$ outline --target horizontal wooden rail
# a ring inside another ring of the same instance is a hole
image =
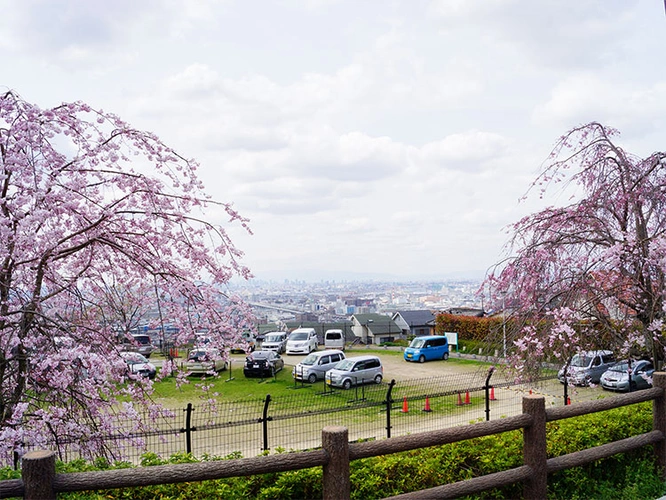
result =
[[[232,460],[223,460],[208,462],[153,466],[140,468],[57,474],[54,481],[54,489],[59,492],[67,492],[87,490],[94,484],[96,489],[109,489],[125,487],[136,487],[163,484],[196,481],[245,476],[276,472],[282,472],[326,465],[328,461],[328,455],[323,449],[307,452],[289,453]]]
[[[509,417],[494,421],[487,421],[468,425],[397,437],[385,440],[373,441],[358,443],[349,444],[349,454],[351,460],[401,452],[415,449],[452,443],[474,438],[491,435],[523,428],[531,424],[532,416],[525,414]]]
[[[662,394],[663,389],[655,387],[653,388],[619,395],[609,398],[587,401],[583,403],[575,403],[570,405],[558,407],[551,407],[546,409],[546,418],[549,422],[608,410],[652,400],[654,400]]]
[[[553,458],[547,460],[547,469],[548,473],[583,465],[591,462],[609,457],[619,453],[622,453],[648,445],[658,443],[664,440],[665,438],[661,431],[654,430],[650,432],[587,449]]]
[[[532,473],[532,469],[528,466],[522,466],[516,468],[469,479],[423,490],[408,493],[386,498],[385,500],[429,500],[434,498],[441,499],[457,498],[462,496],[471,495],[485,491],[489,489],[504,486],[518,482],[527,480]]]
[[[6,480],[0,481],[0,498],[20,497],[24,497],[24,483],[22,479],[15,479],[11,480]]]

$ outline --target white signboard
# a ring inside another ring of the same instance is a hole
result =
[[[456,332],[444,332],[444,334],[447,338],[449,345],[455,345],[456,349],[457,352],[458,348],[458,333]]]

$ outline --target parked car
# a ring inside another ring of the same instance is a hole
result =
[[[121,339],[121,350],[128,351],[138,352],[148,358],[158,348],[153,344],[149,335],[145,334],[133,334],[130,339],[125,336]]]
[[[280,355],[274,351],[258,350],[260,351],[255,351],[246,357],[244,368],[244,375],[247,377],[262,376],[260,377],[273,376],[278,372],[284,368],[284,361]]]
[[[414,338],[410,344],[405,350],[403,356],[406,361],[417,361],[421,363],[432,360],[447,360],[449,357],[449,344],[446,336],[439,335],[433,336],[423,336]]]
[[[124,360],[131,374],[149,378],[150,379],[154,379],[156,375],[156,367],[151,363],[148,360],[145,356],[138,352],[128,351],[119,353]]]
[[[340,350],[325,350],[311,353],[293,368],[292,375],[297,381],[306,381],[310,383],[314,383],[318,380],[323,380],[327,371],[335,367],[341,361],[345,359],[345,354]]]
[[[313,351],[317,350],[318,342],[316,331],[312,328],[299,328],[292,331],[288,339],[286,349],[286,354],[308,354]]]
[[[382,382],[383,376],[383,367],[379,357],[371,355],[365,355],[363,356],[353,357],[347,358],[339,362],[336,367],[326,372],[325,378],[325,382],[328,386],[335,387],[340,387],[344,389],[348,389],[355,385],[373,382],[378,384]]]
[[[330,329],[325,332],[324,337],[324,345],[325,349],[338,349],[344,351],[345,349],[345,337],[343,331],[340,329]]]
[[[227,361],[223,358],[218,348],[197,347],[189,351],[187,360],[185,366],[185,368],[189,374],[200,375],[215,373],[227,369]]]
[[[616,361],[612,352],[607,350],[599,350],[595,351],[587,351],[579,353],[573,356],[568,366],[564,365],[558,372],[558,380],[562,383],[569,383],[575,385],[585,386],[599,383],[602,374],[612,366]]]
[[[270,350],[275,351],[281,354],[286,351],[287,337],[287,332],[267,332],[261,345],[261,350]]]
[[[603,389],[611,390],[621,392],[626,392],[644,389],[652,387],[652,376],[655,370],[651,361],[645,360],[630,361],[626,360],[617,363],[610,367],[607,371],[603,373],[600,379],[600,383]]]

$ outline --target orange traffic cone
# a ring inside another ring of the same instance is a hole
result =
[[[407,399],[405,396],[403,399],[403,406],[401,411],[404,413],[407,413],[408,411],[408,406]]]
[[[494,401],[496,400],[494,392],[494,387],[491,387],[490,390],[490,395],[489,400]]]
[[[425,401],[425,406],[423,410],[425,412],[430,412],[432,411],[430,407],[429,397],[427,395]]]
[[[461,397],[461,393],[459,391],[458,395],[458,399],[457,406],[462,406],[464,404]]]
[[[466,394],[465,399],[465,403],[466,405],[471,404],[469,391],[467,391]]]

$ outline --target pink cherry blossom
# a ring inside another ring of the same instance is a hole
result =
[[[151,381],[122,384],[128,377],[127,368],[118,351],[118,338],[146,320],[157,328],[166,323],[178,329],[177,342],[188,343],[198,331],[205,331],[225,353],[253,323],[249,307],[225,290],[232,276],[249,277],[251,272],[241,263],[242,252],[235,247],[225,228],[206,219],[207,212],[226,212],[228,225],[238,225],[249,231],[248,222],[229,204],[210,199],[196,173],[198,165],[162,143],[154,134],[138,131],[114,115],[79,102],[67,103],[45,110],[27,102],[12,91],[0,96],[0,441],[3,454],[19,448],[22,442],[39,444],[57,436],[79,442],[84,453],[112,452],[101,445],[86,444],[86,440],[114,429],[119,415],[141,427],[146,425],[137,406],[147,407],[151,392]],[[117,395],[130,396],[130,402],[115,404]],[[162,376],[171,374],[175,366],[166,362]],[[160,414],[151,404],[151,415]],[[70,339],[65,345],[57,339]]]
[[[571,195],[563,205],[549,207],[525,217],[510,227],[512,236],[506,247],[506,258],[489,273],[483,288],[494,308],[511,314],[507,336],[516,345],[512,351],[517,358],[513,363],[527,370],[538,368],[543,360],[562,361],[584,348],[610,348],[623,356],[648,354],[660,367],[664,358],[664,339],[662,331],[666,286],[666,152],[656,152],[643,158],[627,152],[618,142],[619,132],[594,122],[575,128],[560,138],[531,189],[540,195],[559,188]]]

